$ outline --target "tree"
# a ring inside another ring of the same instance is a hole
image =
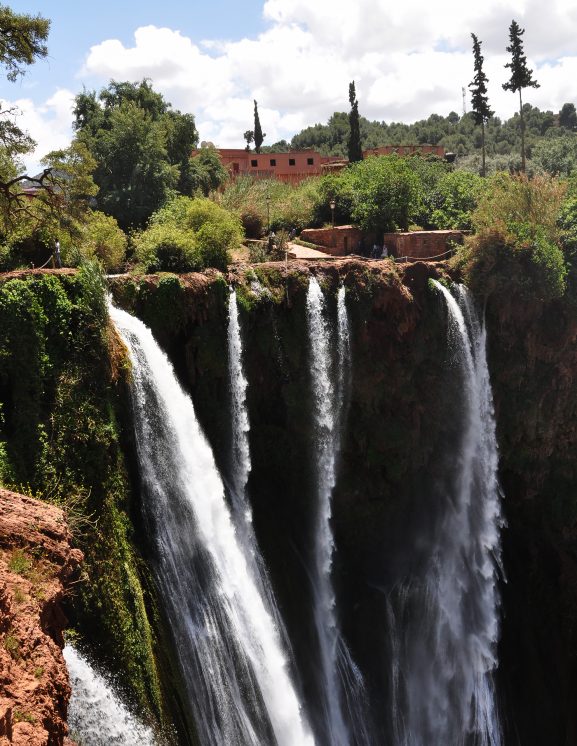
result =
[[[539,84],[532,78],[533,71],[528,68],[526,57],[523,53],[523,43],[521,38],[525,31],[513,20],[510,25],[509,32],[510,45],[505,50],[511,54],[511,61],[504,66],[510,68],[511,72],[510,80],[503,85],[503,89],[513,92],[519,91],[519,109],[521,129],[521,168],[524,173],[526,168],[525,147],[525,123],[523,114],[522,89],[529,87],[539,88]]]
[[[247,144],[245,150],[250,153],[250,145],[254,140],[254,131],[252,130],[246,130],[243,136],[246,141]]]
[[[23,183],[33,187],[38,191],[44,191],[48,200],[53,193],[47,184],[50,174],[49,169],[33,178],[21,173],[22,167],[19,158],[35,148],[35,142],[14,123],[14,116],[19,112],[14,108],[0,110],[0,214],[5,232],[14,227],[20,216],[27,213],[31,202],[23,191]],[[0,5],[0,65],[4,66],[8,80],[14,81],[26,71],[24,67],[47,55],[47,48],[45,42],[48,36],[50,21],[41,17],[15,13],[6,6]],[[54,202],[54,209],[58,205]]]
[[[174,191],[191,194],[194,176],[191,170],[190,155],[198,140],[194,117],[172,109],[169,103],[151,87],[147,79],[137,83],[111,81],[99,94],[84,91],[76,97],[74,110],[76,137],[86,144],[98,163],[94,178],[100,189],[98,200],[100,209],[116,218],[122,228],[141,227]]]
[[[494,112],[489,108],[486,83],[489,82],[483,70],[483,62],[484,58],[481,54],[481,44],[476,35],[472,33],[475,75],[473,80],[469,85],[471,92],[471,103],[475,124],[481,126],[482,167],[481,174],[484,178],[486,174],[485,131],[485,124]]]
[[[46,57],[48,51],[45,42],[48,36],[50,25],[50,21],[39,16],[32,16],[24,14],[16,14],[6,6],[0,5],[0,62],[7,70],[7,79],[13,82],[26,71],[24,66],[32,64],[36,59]]]
[[[254,100],[254,136],[255,150],[258,155],[261,151],[261,146],[266,134],[262,132],[258,111],[257,102],[258,101]]]
[[[200,192],[203,196],[207,197],[211,191],[218,189],[221,185],[225,183],[229,175],[226,169],[223,165],[216,149],[212,146],[206,146],[201,148],[199,153],[191,159],[189,169],[191,177],[191,187],[190,194],[194,194]]]
[[[577,130],[577,112],[574,103],[565,103],[559,113],[559,126],[573,131]]]
[[[361,161],[363,157],[362,152],[360,133],[360,127],[358,107],[358,102],[356,97],[355,84],[353,80],[349,85],[349,100],[351,107],[349,118],[350,131],[348,141],[348,151],[349,163]]]

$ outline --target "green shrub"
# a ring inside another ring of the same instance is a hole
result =
[[[120,268],[125,257],[127,241],[126,235],[120,228],[114,218],[103,213],[96,211],[89,214],[85,223],[80,226],[78,242],[80,252],[83,257],[88,259],[97,258],[107,270],[111,270]],[[63,256],[65,263],[72,263],[68,259],[65,245],[63,243]]]
[[[187,272],[200,268],[199,258],[195,238],[192,232],[174,226],[174,225],[158,224],[151,225],[148,229],[135,238],[134,244],[135,250],[135,256],[146,272],[156,272],[160,271],[175,272]]]
[[[134,239],[135,253],[137,259],[146,271],[151,272],[161,271],[180,272],[200,270],[207,267],[226,269],[229,259],[229,251],[241,244],[243,233],[239,218],[207,198],[190,198],[179,196],[169,202],[154,214],[147,229]]]

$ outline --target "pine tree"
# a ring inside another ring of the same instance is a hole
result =
[[[257,102],[258,101],[254,100],[254,136],[255,150],[258,155],[261,151],[261,146],[266,134],[262,132],[257,106]]]
[[[473,80],[469,85],[471,92],[471,102],[473,115],[475,124],[481,126],[482,140],[482,165],[481,174],[484,178],[486,174],[485,129],[485,123],[494,113],[490,108],[488,103],[487,90],[486,84],[488,80],[483,70],[483,63],[484,59],[481,53],[481,44],[475,34],[472,33],[475,75]]]
[[[361,161],[363,159],[360,135],[360,126],[358,108],[358,102],[356,98],[355,84],[353,80],[349,86],[349,100],[351,107],[349,115],[350,132],[348,142],[348,152],[349,162]]]
[[[526,168],[525,149],[525,125],[523,113],[522,93],[522,89],[528,87],[539,88],[539,84],[532,78],[533,71],[528,68],[526,57],[523,53],[523,43],[521,38],[525,31],[513,20],[510,25],[509,32],[510,45],[505,50],[511,54],[511,61],[504,66],[511,69],[511,76],[509,81],[503,85],[503,89],[513,92],[519,91],[519,97],[521,132],[521,148],[522,170],[524,173]]]

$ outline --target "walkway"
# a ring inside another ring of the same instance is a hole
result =
[[[290,258],[299,259],[309,259],[313,260],[341,258],[343,257],[334,257],[328,254],[318,250],[304,247],[290,242],[288,243],[289,255]]]

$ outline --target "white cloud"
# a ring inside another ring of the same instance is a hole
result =
[[[39,105],[34,103],[31,98],[21,98],[7,103],[9,107],[15,107],[18,112],[16,122],[19,127],[30,134],[37,144],[36,150],[32,156],[25,159],[26,171],[31,175],[41,170],[40,159],[51,151],[67,147],[71,139],[72,110],[74,103],[74,95],[71,91],[64,89],[58,89],[52,96]]]
[[[460,0],[437,0],[436,4],[413,0],[396,3],[387,0],[265,0],[262,12],[268,27],[262,34],[230,42],[217,38],[196,41],[173,29],[147,26],[136,29],[132,46],[113,38],[91,47],[79,76],[87,76],[99,86],[111,79],[136,81],[146,76],[175,108],[195,114],[201,140],[212,140],[216,145],[243,147],[243,132],[253,126],[253,99],[258,100],[261,123],[268,143],[290,136],[310,123],[325,122],[332,112],[348,110],[348,83],[355,79],[361,114],[373,119],[410,122],[437,112],[462,111],[462,87],[466,88],[466,106],[470,107],[467,87],[473,76],[470,32],[474,31],[482,41],[491,105],[499,116],[506,118],[516,110],[517,97],[501,88],[506,79],[508,28],[513,17],[526,29],[525,50],[541,87],[525,92],[528,103],[558,111],[564,102],[575,100],[574,84],[577,62],[573,41],[577,34],[577,6],[574,0],[550,0],[544,24],[542,0],[487,0],[483,3],[464,3]],[[56,104],[46,102],[46,113],[56,119]],[[40,120],[33,122],[40,132]],[[35,114],[42,119],[42,109]]]

